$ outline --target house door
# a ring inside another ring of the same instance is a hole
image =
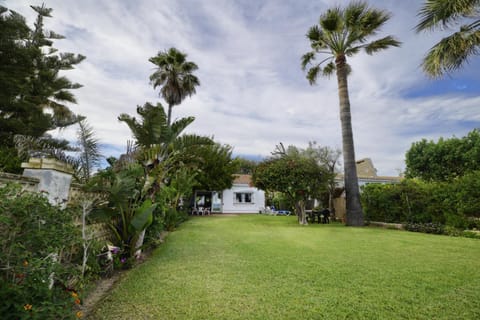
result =
[[[206,191],[196,191],[195,194],[195,201],[194,205],[195,209],[200,210],[198,211],[206,210],[208,209],[211,213],[212,209],[212,192]]]
[[[213,191],[214,192],[208,191],[196,191],[195,194],[194,208],[198,210],[207,209],[211,212],[215,212],[219,213],[222,212],[222,201],[221,196],[223,195],[219,192]]]

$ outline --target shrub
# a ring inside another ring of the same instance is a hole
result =
[[[405,179],[401,183],[388,185],[370,184],[362,187],[362,202],[365,214],[366,220],[391,223],[400,223],[407,224],[406,230],[434,233],[438,233],[441,228],[437,226],[450,227],[446,232],[452,234],[454,229],[464,230],[478,228],[480,219],[480,200],[480,172],[472,172],[448,182],[426,182],[410,179]]]
[[[186,211],[182,210],[177,210],[173,208],[167,208],[164,210],[163,217],[163,223],[165,230],[170,231],[172,231],[177,227],[183,222],[188,219],[188,215]]]
[[[74,213],[69,210],[62,210],[49,204],[46,198],[41,195],[22,191],[19,186],[8,185],[0,188],[0,230],[1,234],[0,243],[0,279],[2,283],[0,291],[0,312],[3,316],[8,315],[7,319],[50,319],[55,318],[62,319],[75,318],[72,306],[82,301],[77,296],[73,300],[71,294],[74,286],[78,284],[79,269],[75,263],[79,258],[81,241],[80,230],[74,225]]]

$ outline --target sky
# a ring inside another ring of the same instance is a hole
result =
[[[187,59],[196,63],[199,68],[196,74],[201,84],[194,95],[173,108],[173,119],[193,115],[196,119],[185,132],[214,137],[215,141],[232,146],[234,155],[259,159],[268,156],[279,143],[305,148],[311,140],[321,145],[341,149],[341,132],[336,78],[319,78],[316,85],[310,86],[300,66],[300,57],[311,49],[305,35],[310,27],[318,23],[318,17],[330,7],[349,4],[342,0],[130,0],[0,0],[0,4],[25,16],[31,26],[36,16],[30,5],[45,5],[53,9],[52,18],[45,20],[45,28],[66,36],[53,44],[61,52],[70,52],[86,55],[86,59],[74,69],[65,72],[67,78],[84,86],[74,91],[78,103],[68,106],[76,113],[86,116],[101,142],[104,156],[117,156],[126,151],[127,140],[133,140],[128,127],[116,119],[122,112],[136,116],[136,107],[146,102],[166,104],[148,81],[155,67],[148,59],[173,46],[188,55]],[[418,21],[417,13],[423,0],[370,0],[369,5],[391,12],[392,16],[377,37],[392,35],[402,42],[401,48],[393,48],[371,55],[360,53],[348,60],[354,72],[348,78],[356,159],[371,158],[379,175],[398,176],[405,168],[405,154],[413,142],[463,136],[480,125],[480,57],[473,57],[463,69],[439,80],[428,79],[419,66],[427,50],[449,32],[444,30],[417,34],[414,29]],[[75,140],[75,127],[55,133],[71,141]]]

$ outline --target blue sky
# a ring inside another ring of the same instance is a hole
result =
[[[81,83],[84,87],[74,91],[79,104],[70,106],[74,112],[85,115],[105,146],[103,154],[116,156],[125,150],[126,142],[131,136],[127,126],[116,119],[120,113],[135,114],[136,106],[148,102],[163,102],[147,80],[154,66],[147,60],[158,52],[174,47],[188,54],[188,58],[199,66],[197,75],[202,83],[196,94],[173,109],[173,118],[193,115],[197,118],[187,131],[214,137],[216,141],[233,146],[235,154],[267,157],[279,142],[303,147],[315,139],[320,145],[341,148],[341,139],[336,78],[318,80],[316,86],[310,86],[300,66],[300,56],[310,50],[305,34],[327,8],[337,4],[344,5],[348,1],[266,0],[141,0],[137,1],[91,0],[43,0],[47,6],[53,8],[53,17],[45,21],[46,28],[67,36],[64,40],[56,41],[55,45],[59,50],[83,54],[88,58],[76,68],[65,73],[71,80]],[[390,11],[393,15],[379,36],[393,35],[403,42],[402,46],[370,56],[362,53],[348,60],[354,70],[349,80],[356,159],[371,157],[380,175],[396,175],[404,169],[404,155],[412,143],[423,138],[436,140],[440,137],[462,136],[480,125],[479,69],[480,57],[473,57],[465,68],[441,80],[429,80],[419,68],[423,56],[446,32],[415,34],[414,29],[421,0],[377,0],[368,2],[373,6]],[[0,4],[21,13],[32,25],[35,15],[29,4],[41,5],[42,1],[0,0]],[[74,139],[74,128],[58,133],[68,139]]]

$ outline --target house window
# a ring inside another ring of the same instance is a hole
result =
[[[253,203],[253,194],[251,193],[244,193],[238,192],[240,193],[234,193],[234,202],[237,203]]]

